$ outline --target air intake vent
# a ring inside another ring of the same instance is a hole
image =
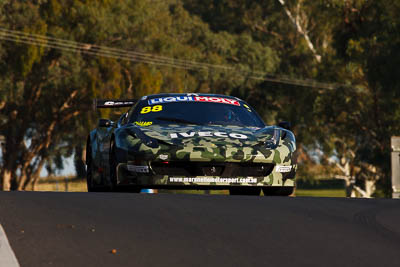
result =
[[[151,166],[155,174],[159,175],[178,176],[185,177],[206,176],[229,177],[261,177],[268,176],[272,171],[275,165],[271,163],[221,163],[199,162],[152,162]]]

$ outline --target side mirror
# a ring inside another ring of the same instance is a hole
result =
[[[99,127],[110,127],[114,125],[114,122],[108,119],[99,119],[98,126]]]
[[[278,126],[285,129],[290,130],[291,130],[291,123],[287,121],[281,121],[283,122],[279,122]]]
[[[278,126],[285,129],[290,131],[291,129],[291,123],[287,121],[281,121],[283,122],[279,122]],[[285,139],[286,135],[286,131],[282,131],[281,139],[283,139],[281,140]]]
[[[125,114],[122,114],[117,122],[117,127],[120,127],[121,125],[125,124],[128,116],[128,113],[123,113]]]

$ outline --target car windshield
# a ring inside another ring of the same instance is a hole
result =
[[[183,124],[206,125],[229,125],[245,127],[264,127],[265,125],[253,109],[246,104],[233,99],[217,97],[209,97],[209,99],[216,101],[221,98],[220,102],[182,101],[168,102],[157,99],[143,100],[138,103],[131,114],[129,120],[130,123],[134,123],[141,126],[146,126],[158,124]]]

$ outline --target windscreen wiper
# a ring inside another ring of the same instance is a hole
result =
[[[178,118],[164,117],[157,117],[154,119],[158,120],[174,122],[179,123],[186,124],[190,124],[201,125],[203,124],[198,122],[194,122],[187,120]]]

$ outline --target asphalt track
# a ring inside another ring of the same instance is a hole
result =
[[[51,193],[29,192],[0,192],[0,223],[3,227],[13,250],[21,266],[400,266],[400,200],[395,200],[270,197],[199,195],[104,193]]]

